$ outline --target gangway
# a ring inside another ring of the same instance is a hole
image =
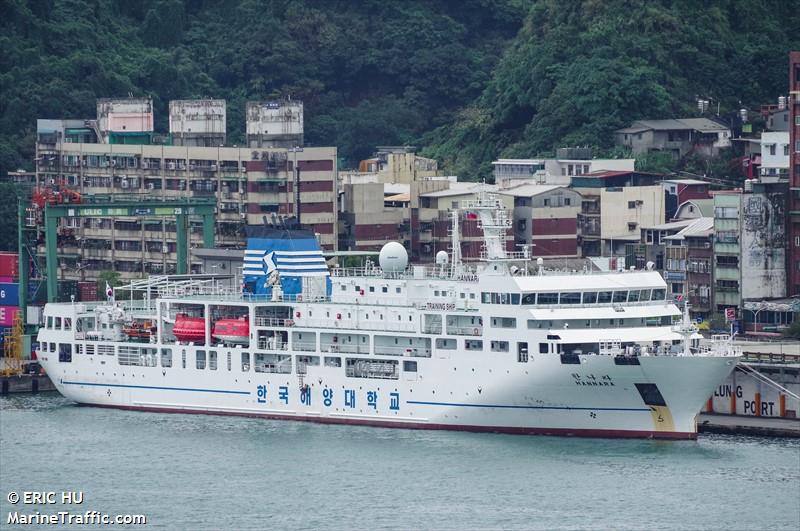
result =
[[[796,394],[780,384],[769,378],[747,363],[739,362],[736,366],[743,372],[750,375],[760,382],[765,384],[770,387],[795,399],[800,400],[800,395]]]

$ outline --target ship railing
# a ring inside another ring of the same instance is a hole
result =
[[[453,326],[447,325],[447,333],[454,335],[477,336],[481,336],[483,332],[483,326]]]
[[[308,342],[296,341],[292,343],[292,350],[297,351],[312,352],[316,352],[317,348],[316,342]]]
[[[356,328],[360,330],[384,331],[407,332],[413,332],[417,331],[417,324],[413,322],[389,322],[372,319],[349,319],[345,320],[331,319],[302,319],[294,323],[294,326],[303,327],[339,329],[350,328]]]
[[[260,317],[255,317],[255,326],[262,327],[289,327],[294,325],[294,321],[291,319],[280,318]]]
[[[257,344],[257,348],[262,350],[279,351],[285,351],[289,349],[288,343],[282,342],[270,341],[272,340],[264,338],[258,340]]]
[[[375,378],[382,379],[399,379],[399,367],[393,363],[391,365],[387,363],[376,362],[360,361],[354,365],[346,367],[346,376],[349,377]]]
[[[475,274],[465,271],[460,273],[455,277],[452,276],[449,267],[432,266],[422,265],[414,265],[401,272],[385,272],[379,268],[375,267],[340,268],[334,268],[330,275],[334,277],[366,277],[403,280],[414,279],[426,279],[457,280],[465,282],[477,282],[478,278]]]
[[[370,349],[369,345],[344,344],[336,343],[331,344],[325,344],[321,345],[321,351],[328,353],[343,353],[366,354],[370,354]]]
[[[375,354],[378,355],[402,356],[415,357],[431,357],[432,352],[431,348],[419,347],[386,346],[385,346],[377,345],[375,347]]]

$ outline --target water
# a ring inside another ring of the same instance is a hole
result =
[[[800,440],[707,435],[694,442],[602,440],[378,429],[228,417],[142,413],[76,406],[56,394],[0,398],[0,527],[6,527],[8,491],[84,491],[80,513],[92,509],[111,514],[146,514],[149,528],[172,529],[330,528],[341,529],[464,529],[469,528],[550,529],[800,529]],[[64,510],[64,505],[28,507],[27,512]]]

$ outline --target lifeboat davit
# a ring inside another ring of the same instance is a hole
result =
[[[212,337],[224,343],[233,344],[247,344],[249,341],[249,322],[245,317],[231,319],[222,319],[215,322],[212,333]]]
[[[196,343],[205,343],[205,319],[202,317],[193,317],[182,314],[177,314],[173,328],[173,334],[178,341]]]

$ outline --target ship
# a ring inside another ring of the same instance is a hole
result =
[[[61,394],[79,404],[144,411],[233,415],[336,424],[567,436],[681,439],[697,438],[696,418],[706,400],[735,367],[741,356],[728,335],[704,339],[667,293],[665,281],[653,267],[605,272],[549,269],[526,249],[512,252],[505,241],[512,223],[497,196],[484,192],[451,212],[450,252],[440,251],[432,265],[410,265],[404,245],[392,241],[382,247],[377,264],[369,261],[357,268],[329,266],[312,231],[257,227],[249,235],[240,276],[227,282],[213,275],[151,276],[118,289],[104,302],[47,303],[38,335],[37,357]],[[477,219],[484,236],[480,262],[465,262],[460,255],[459,215]],[[118,301],[125,289],[142,295]],[[130,333],[141,328],[131,323],[147,323],[149,333]]]

